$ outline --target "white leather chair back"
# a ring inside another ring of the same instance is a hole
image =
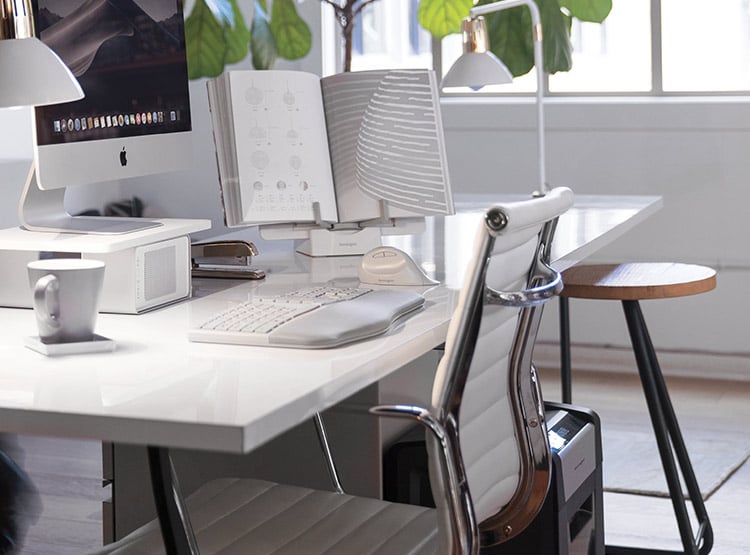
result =
[[[554,226],[552,222],[572,204],[572,191],[558,187],[543,197],[497,207],[484,219],[499,218],[505,222],[480,226],[470,267],[449,329],[445,354],[439,367],[433,389],[431,413],[455,423],[459,469],[454,477],[437,463],[439,446],[434,438],[427,438],[431,454],[431,480],[443,530],[451,530],[446,524],[456,510],[471,511],[469,518],[480,532],[482,546],[497,544],[514,536],[531,521],[541,505],[548,488],[550,465],[542,402],[530,358],[541,314],[541,303],[560,290],[547,288],[541,297],[523,294],[529,288],[544,288],[542,281],[559,279],[559,275],[540,275],[537,259],[547,254]],[[453,491],[453,503],[440,501],[451,498],[452,492],[440,490],[446,486],[460,489],[463,481],[471,498],[459,500]],[[488,302],[487,292],[519,292],[502,296],[502,303]]]

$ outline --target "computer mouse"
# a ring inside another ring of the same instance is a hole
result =
[[[361,283],[368,284],[402,286],[418,286],[433,285],[439,283],[427,276],[408,254],[397,248],[389,246],[380,246],[372,249],[363,256],[359,268],[359,278]]]

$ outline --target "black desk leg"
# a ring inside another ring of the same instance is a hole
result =
[[[713,545],[713,532],[681,432],[638,301],[623,301],[623,306],[645,396],[669,490],[671,499],[681,538],[685,554],[702,555],[709,553]],[[685,498],[682,491],[677,465],[687,488],[688,495],[699,524],[697,533],[693,535]],[[618,548],[607,546],[606,554],[647,553],[675,553],[671,552],[634,548]]]
[[[571,350],[569,306],[569,301],[567,297],[559,297],[559,316],[561,367],[561,399],[563,403],[572,404],[572,373]]]
[[[162,535],[167,555],[198,555],[199,552],[190,521],[184,502],[168,449],[149,446],[147,450],[153,492]]]

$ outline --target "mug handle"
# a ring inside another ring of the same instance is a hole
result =
[[[47,274],[38,280],[35,285],[34,292],[34,308],[44,321],[48,325],[55,330],[60,327],[59,317],[60,315],[59,290],[59,280],[54,274]]]

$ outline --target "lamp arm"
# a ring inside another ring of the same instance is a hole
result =
[[[543,103],[544,83],[544,68],[543,64],[541,16],[537,4],[532,0],[502,0],[497,2],[473,7],[470,11],[470,17],[474,18],[487,14],[516,7],[526,6],[530,11],[533,29],[533,50],[537,81],[536,99],[537,107],[537,146],[540,190],[543,194],[549,191],[546,178],[546,152],[544,131],[545,127]]]

